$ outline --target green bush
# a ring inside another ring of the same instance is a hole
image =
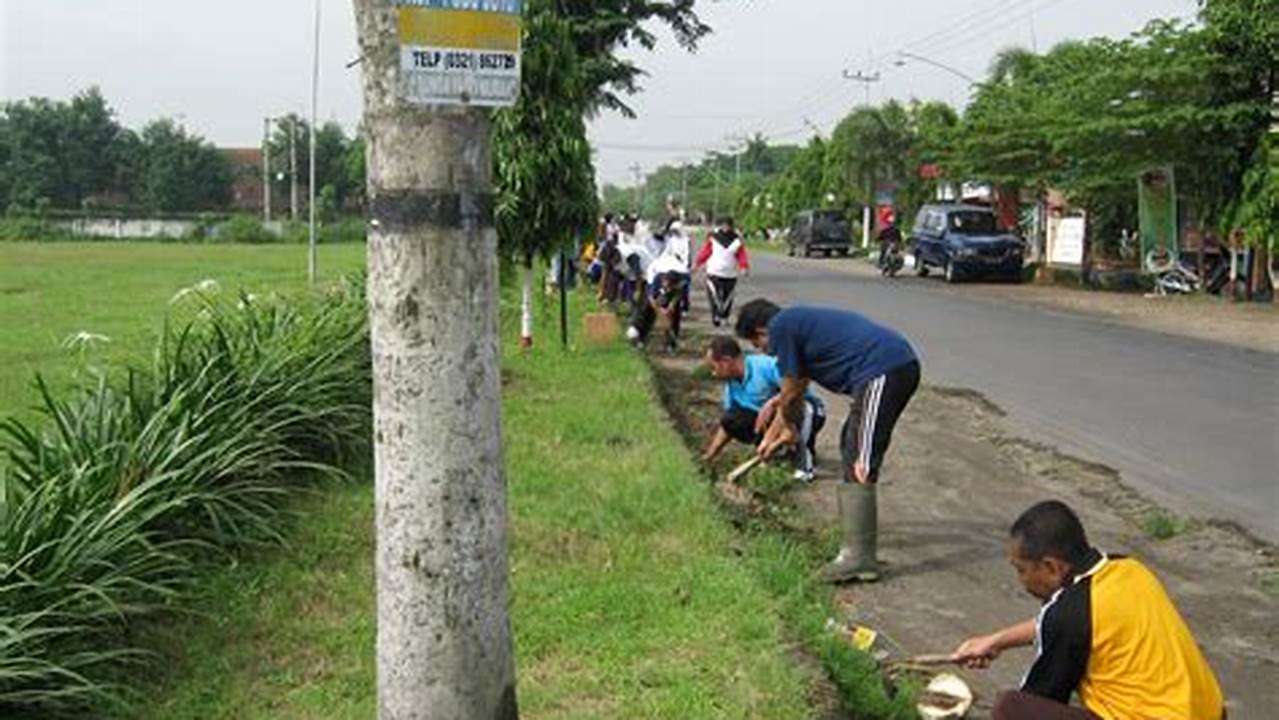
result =
[[[259,219],[252,215],[240,214],[232,217],[215,229],[213,236],[217,241],[224,242],[259,244],[278,242],[280,238],[268,230]]]
[[[0,448],[9,466],[0,483],[0,716],[83,717],[95,707],[124,705],[127,691],[113,680],[142,655],[125,632],[133,620],[178,608],[199,564],[216,555],[279,540],[287,497],[323,476],[341,475],[341,466],[365,448],[370,433],[371,375],[362,288],[350,286],[325,298],[296,306],[241,297],[237,304],[212,301],[191,290],[191,319],[165,332],[151,369],[130,369],[122,381],[103,380],[61,400],[41,383],[46,427],[34,427],[13,419],[0,423]]]
[[[184,242],[206,242],[215,238],[218,224],[223,220],[223,216],[212,213],[201,213],[195,217],[195,224],[192,229],[185,234],[181,239]]]
[[[362,243],[366,241],[367,231],[367,223],[363,217],[345,217],[333,222],[322,225],[318,231],[318,241],[325,244],[340,243]]]
[[[45,219],[39,217],[22,215],[11,215],[0,219],[0,241],[51,241],[67,239],[71,237],[69,233]]]

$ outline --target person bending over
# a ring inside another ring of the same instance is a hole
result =
[[[781,392],[761,409],[756,427],[764,433],[758,451],[764,458],[797,441],[803,414],[802,399],[811,381],[850,398],[850,410],[841,432],[841,451],[844,468],[836,493],[844,538],[838,555],[821,570],[820,577],[827,582],[878,581],[876,483],[897,421],[920,383],[920,366],[914,349],[903,336],[856,313],[832,308],[797,306],[784,310],[766,299],[756,299],[741,307],[735,329],[737,334],[763,352],[775,356],[782,379]]]

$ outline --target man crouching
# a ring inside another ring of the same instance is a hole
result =
[[[1100,552],[1089,544],[1080,520],[1066,504],[1049,500],[1029,508],[1011,525],[1008,556],[1025,590],[1044,603],[1036,617],[991,634],[964,641],[951,658],[971,668],[985,668],[1006,649],[1034,645],[1037,654],[1019,689],[999,695],[992,712],[993,720],[1123,720],[1143,718],[1166,720],[1224,720],[1223,692],[1190,631],[1157,577],[1138,560]],[[1077,693],[1082,707],[1070,706],[1071,695]]]
[[[731,439],[754,446],[760,441],[761,435],[756,428],[759,413],[765,404],[780,392],[781,378],[775,358],[763,354],[744,355],[738,342],[731,337],[717,336],[710,343],[704,359],[716,379],[724,381],[723,414],[716,430],[701,458],[708,462],[719,455]],[[796,418],[800,431],[794,480],[810,482],[814,479],[816,438],[825,424],[825,409],[820,399],[808,392],[802,405],[802,417]]]

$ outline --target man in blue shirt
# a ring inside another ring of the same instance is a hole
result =
[[[783,310],[771,301],[759,299],[742,306],[735,329],[738,336],[776,358],[782,381],[779,395],[764,405],[757,418],[757,429],[763,433],[758,452],[765,458],[798,440],[803,408],[801,401],[811,382],[851,398],[851,410],[841,432],[841,451],[844,467],[837,495],[844,537],[839,554],[820,573],[827,582],[872,581],[878,580],[876,483],[896,422],[920,383],[920,366],[915,351],[903,336],[856,313],[832,308],[797,306]]]
[[[757,416],[763,406],[780,391],[781,379],[775,358],[765,355],[743,355],[740,345],[731,337],[715,336],[708,347],[705,360],[714,377],[724,381],[723,416],[701,459],[708,462],[716,458],[732,438],[752,446],[759,442],[760,436],[756,429]],[[803,418],[800,422],[797,465],[794,479],[809,483],[813,479],[816,438],[825,423],[824,406],[816,396],[810,393],[803,398]]]

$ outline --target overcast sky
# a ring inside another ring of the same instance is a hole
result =
[[[852,105],[865,100],[867,85],[842,78],[844,69],[880,75],[869,87],[871,100],[921,98],[963,103],[967,83],[957,75],[912,59],[898,66],[898,51],[915,53],[971,76],[982,76],[993,53],[1014,43],[1043,50],[1065,38],[1127,35],[1155,17],[1193,17],[1196,0],[702,0],[700,12],[715,31],[694,55],[684,52],[663,32],[657,51],[634,55],[650,73],[633,105],[640,117],[633,121],[610,115],[596,119],[591,127],[601,181],[626,182],[632,163],[648,169],[730,147],[729,136],[759,132],[778,141],[802,142],[810,134],[809,121],[826,132]],[[127,125],[136,127],[157,116],[172,116],[222,146],[257,146],[264,116],[305,110],[309,105],[313,0],[0,0],[0,96],[7,100],[37,95],[63,98],[97,84]],[[351,0],[322,0],[320,118],[355,127],[361,113],[358,71],[343,66],[357,55]]]

